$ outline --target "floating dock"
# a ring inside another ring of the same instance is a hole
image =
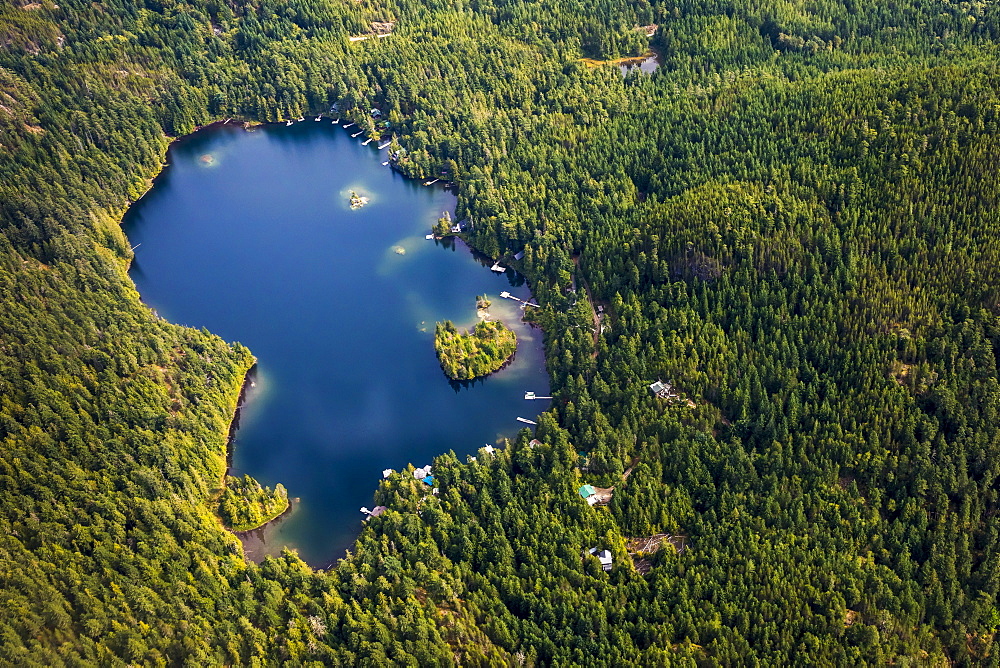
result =
[[[349,128],[355,125],[352,121],[351,123],[346,124],[342,127],[346,128],[344,129]]]
[[[372,140],[372,138],[370,138],[368,139],[361,144],[363,145],[368,145]]]
[[[351,135],[352,138],[356,138],[357,137],[363,133],[363,129],[362,131],[360,131]]]
[[[522,306],[530,306],[540,308],[538,304],[531,302],[527,300],[523,300],[513,295],[506,291],[500,293],[500,297],[508,299],[521,302]],[[493,266],[500,266],[498,264]]]
[[[531,425],[537,425],[537,423],[535,422],[522,417],[516,417],[517,421]]]
[[[391,141],[387,142],[378,146],[379,150],[381,150],[387,147],[391,144]]]
[[[537,396],[534,392],[526,391],[524,397],[525,400],[541,400],[552,399],[552,396]]]
[[[498,261],[491,267],[491,271],[493,271],[499,273],[504,273],[507,269],[499,265],[499,261]]]
[[[426,182],[422,185],[427,186],[428,186],[432,185],[440,180],[441,179],[434,179]]]

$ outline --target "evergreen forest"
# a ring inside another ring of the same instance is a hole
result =
[[[1000,656],[1000,422],[1000,5],[986,0],[728,0],[449,0],[100,0],[0,0],[0,665],[98,665],[526,665],[996,665]],[[530,315],[543,332],[554,407],[505,447],[460,460],[445,443],[433,467],[438,495],[408,475],[389,476],[375,494],[387,511],[367,521],[348,557],[325,570],[313,570],[291,552],[254,565],[219,520],[220,497],[238,504],[228,514],[270,514],[283,492],[225,478],[227,433],[254,351],[163,320],[142,304],[127,272],[132,253],[119,222],[161,169],[169,141],[214,122],[278,122],[332,107],[376,134],[369,110],[377,107],[394,135],[395,167],[411,177],[454,180],[464,236],[493,259],[515,255],[539,305]],[[599,62],[643,53],[655,48],[660,66],[651,74]],[[577,491],[589,485],[610,491],[607,503],[588,505]],[[649,389],[666,380],[689,401],[665,401]],[[590,549],[612,554],[608,571]]]

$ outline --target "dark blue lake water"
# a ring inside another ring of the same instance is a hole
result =
[[[309,563],[323,567],[343,555],[360,531],[362,506],[370,506],[383,469],[428,464],[436,454],[453,449],[461,456],[518,431],[517,415],[531,418],[549,406],[547,401],[525,401],[524,391],[548,395],[540,332],[521,323],[518,303],[498,297],[505,290],[526,299],[530,292],[514,273],[494,274],[463,245],[449,248],[423,237],[444,210],[452,211],[455,199],[447,190],[407,180],[380,163],[387,159],[373,144],[366,148],[328,120],[309,120],[292,126],[268,126],[249,131],[227,126],[205,129],[173,145],[168,165],[151,191],[126,214],[125,230],[137,253],[131,274],[145,302],[171,322],[206,328],[228,340],[244,342],[258,358],[258,374],[237,434],[232,474],[249,473],[268,486],[281,482],[299,501],[288,518],[264,532],[265,545],[251,545],[255,557],[291,546]],[[485,293],[494,301],[489,312],[512,326],[519,337],[515,362],[500,372],[469,387],[454,386],[441,372],[433,350],[434,321],[449,319],[464,327],[475,323],[475,296]],[[371,199],[365,208],[350,210],[351,189]]]

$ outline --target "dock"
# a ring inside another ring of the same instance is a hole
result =
[[[349,128],[355,125],[352,121],[351,123],[346,124],[342,127],[346,128],[344,129]]]
[[[368,145],[373,139],[374,138],[370,138],[363,142],[362,141],[362,145]]]
[[[391,144],[391,141],[387,142],[378,146],[378,149],[381,150],[387,147]]]
[[[318,122],[321,120],[322,116],[321,115],[314,118],[315,121]]]
[[[510,299],[516,301],[521,302],[522,306],[531,306],[537,308],[541,308],[538,304],[531,302],[528,300],[523,300],[513,295],[506,291],[499,293],[502,298]],[[493,265],[498,267],[498,262],[497,265]]]
[[[439,178],[435,178],[435,179],[428,181],[423,184],[424,186],[428,186],[432,185],[440,180]]]
[[[331,120],[333,121],[331,122],[336,125],[339,124],[340,119],[339,118]]]
[[[503,273],[507,270],[499,264],[499,260],[491,267],[491,271],[493,271],[499,273]]]
[[[535,422],[522,417],[516,417],[517,421],[531,425],[537,425],[537,423]]]
[[[524,397],[525,400],[550,400],[553,398],[550,396],[537,396],[534,392],[526,391]]]
[[[291,120],[287,120],[286,122],[286,126],[291,126],[293,123],[293,121]]]
[[[363,133],[363,129],[362,131],[360,131],[351,135],[352,138],[356,138],[357,137]]]

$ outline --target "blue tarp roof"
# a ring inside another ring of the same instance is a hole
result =
[[[429,485],[433,485],[435,480],[434,477],[429,475],[423,479],[423,482]]]

